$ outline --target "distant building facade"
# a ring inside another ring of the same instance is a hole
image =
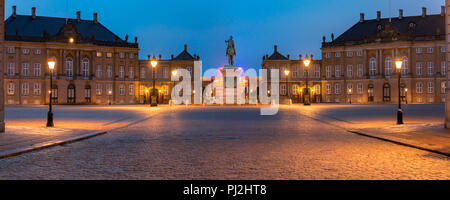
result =
[[[0,66],[4,66],[4,53],[3,55],[4,49],[4,44],[3,46],[5,36],[4,19],[4,13],[5,9],[4,8],[5,4],[5,0],[0,0]],[[5,125],[4,118],[5,114],[4,109],[4,99],[3,80],[4,79],[2,75],[3,73],[3,67],[0,67],[0,132],[4,132],[5,130]]]
[[[445,7],[442,7],[442,13],[435,15],[427,15],[425,7],[421,16],[405,17],[402,10],[399,11],[399,16],[391,19],[381,17],[381,12],[377,13],[377,19],[369,20],[364,20],[364,14],[361,14],[360,21],[335,39],[333,34],[330,43],[323,37],[321,61],[314,61],[309,70],[309,87],[317,88],[314,100],[322,102],[345,103],[351,102],[356,103],[398,103],[398,74],[394,62],[399,59],[403,60],[403,67],[401,71],[401,98],[404,103],[445,103],[447,86],[446,80],[447,72],[447,44],[445,36]],[[275,53],[269,58],[266,54],[261,68],[266,69],[273,68],[280,69],[280,93],[288,95],[283,91],[289,91],[294,95],[303,88],[305,83],[304,68],[300,60],[290,60],[288,56],[278,55],[275,47]],[[290,73],[287,79],[289,83],[286,87],[284,83],[284,69],[288,69]]]

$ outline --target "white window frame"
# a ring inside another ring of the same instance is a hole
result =
[[[124,78],[125,77],[124,66],[119,66],[119,78]]]
[[[353,66],[352,65],[348,65],[347,68],[347,77],[349,78],[353,78]]]
[[[441,75],[445,76],[446,75],[448,70],[447,65],[447,61],[442,61],[441,64]]]
[[[427,74],[430,76],[434,75],[434,62],[427,62]]]
[[[89,59],[85,58],[82,61],[82,74],[84,79],[88,79],[90,77],[89,70]]]
[[[417,63],[416,64],[416,75],[418,76],[422,76],[423,68],[423,63],[419,62]]]
[[[7,93],[9,95],[14,95],[15,93],[15,84],[13,82],[9,82],[8,84],[8,88]]]
[[[26,83],[22,83],[22,95],[24,96],[28,96],[29,94],[29,83],[25,82]]]
[[[37,77],[41,76],[41,64],[39,63],[35,63],[34,66],[34,76]]]
[[[102,89],[102,84],[97,84],[96,87],[96,94],[97,96],[101,96],[102,95],[103,87]]]
[[[15,76],[15,64],[13,63],[8,63],[7,70],[7,76]]]
[[[22,66],[22,76],[29,76],[29,63],[23,63]]]
[[[363,77],[364,75],[364,68],[362,64],[358,64],[357,67],[357,76],[359,77]]]
[[[73,72],[74,70],[73,63],[73,59],[71,58],[67,58],[66,61],[66,75],[68,79],[72,79],[74,74]]]
[[[120,96],[124,96],[125,94],[125,84],[120,84],[119,88],[119,92]]]
[[[375,58],[371,58],[369,64],[369,75],[371,76],[375,76],[377,73],[376,59]]]
[[[135,88],[134,84],[130,84],[129,87],[129,96],[134,96],[135,94]]]
[[[336,65],[335,68],[335,76],[336,78],[340,78],[341,76],[341,66],[340,65]]]
[[[34,95],[36,96],[40,96],[41,94],[41,84],[39,83],[34,83]]]
[[[434,83],[432,82],[428,82],[427,85],[427,90],[428,94],[433,94],[434,92]]]
[[[421,94],[423,93],[423,83],[421,82],[417,82],[416,85],[416,93]]]
[[[335,83],[335,94],[341,94],[341,87],[340,83]]]

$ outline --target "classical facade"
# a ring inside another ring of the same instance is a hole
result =
[[[318,103],[322,102],[322,95],[323,87],[321,63],[321,60],[314,60],[314,56],[310,55],[309,59],[312,61],[308,69],[304,67],[302,55],[298,55],[298,59],[291,59],[289,55],[284,55],[278,51],[277,44],[274,47],[274,52],[270,56],[267,54],[263,56],[262,69],[268,70],[268,89],[270,90],[271,79],[270,70],[279,70],[279,83],[280,87],[279,91],[281,99],[280,100],[283,104],[283,100],[290,98],[295,102],[303,102],[303,97],[306,86],[306,77],[308,77],[308,88],[310,89],[312,102]],[[289,71],[289,73],[286,77],[285,70]]]
[[[428,16],[424,7],[422,15],[409,17],[403,16],[403,10],[399,10],[399,16],[391,19],[381,17],[381,12],[377,12],[377,19],[365,20],[363,13],[357,23],[337,38],[332,34],[330,42],[323,37],[321,61],[314,61],[309,70],[309,87],[315,89],[312,95],[313,101],[320,102],[347,103],[398,103],[398,73],[394,64],[396,60],[403,60],[403,66],[401,72],[401,100],[405,103],[446,103],[446,92],[447,88],[446,79],[448,67],[446,58],[447,50],[447,43],[445,37],[445,7],[442,7],[442,13]],[[262,69],[280,69],[280,95],[289,95],[299,97],[299,93],[304,87],[306,81],[304,68],[301,56],[296,60],[292,60],[287,56],[280,54],[275,46],[275,50],[272,56],[264,55]],[[288,77],[283,73],[286,69],[290,71]]]
[[[14,5],[12,15],[5,21],[6,33],[3,52],[5,103],[11,105],[48,104],[50,88],[53,92],[52,102],[56,104],[106,104],[110,102],[129,103],[137,102],[138,93],[135,89],[138,85],[139,78],[137,73],[139,66],[137,37],[134,42],[128,42],[128,36],[123,40],[103,26],[98,20],[98,15],[94,13],[93,18],[89,20],[81,19],[80,12],[77,12],[77,19],[71,19],[36,16],[36,8],[32,8],[32,15],[18,15]],[[56,65],[53,74],[53,86],[49,85],[50,73],[47,63],[49,59],[56,60]]]
[[[365,103],[398,103],[398,73],[401,73],[401,98],[404,103],[445,103],[446,84],[445,79],[447,72],[447,65],[446,58],[447,46],[445,36],[445,8],[442,6],[442,13],[433,15],[427,15],[426,8],[422,8],[422,15],[409,17],[403,16],[403,10],[399,10],[399,16],[394,18],[383,18],[378,10],[376,19],[366,20],[362,12],[359,22],[335,39],[333,35],[328,43],[323,37],[322,50],[322,70],[324,74],[324,85],[326,90],[323,96],[326,102],[349,102],[351,97],[352,102]],[[394,62],[401,59],[404,63],[401,71],[397,72]]]
[[[178,82],[171,81],[173,71],[179,73],[180,68],[186,70],[191,74],[191,84],[193,90],[193,83],[195,78],[194,70],[194,66],[196,61],[200,61],[200,57],[195,54],[193,55],[188,52],[188,47],[185,43],[184,50],[176,56],[172,55],[170,59],[163,59],[161,55],[157,56],[158,63],[157,67],[153,70],[151,66],[151,55],[149,60],[140,60],[139,65],[140,69],[139,90],[139,103],[149,103],[149,98],[152,92],[153,86],[153,78],[155,78],[155,91],[153,91],[159,95],[157,99],[158,103],[168,103],[171,98],[171,92],[173,88]]]

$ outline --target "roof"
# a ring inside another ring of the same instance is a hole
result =
[[[414,16],[399,18],[392,18],[390,23],[389,18],[366,20],[357,23],[338,37],[338,38],[331,42],[324,42],[323,47],[336,46],[353,45],[357,44],[384,41],[390,42],[395,41],[418,41],[441,40],[445,40],[445,17],[441,15],[428,15],[424,17],[420,16]]]
[[[67,25],[65,18],[48,17],[36,16],[33,20],[32,16],[22,15],[18,15],[15,17],[11,16],[6,20],[5,25],[6,40],[17,41],[43,42],[46,41],[58,41],[64,36],[69,36],[65,33],[73,33],[77,43],[93,43],[98,45],[115,46],[120,46],[133,47],[137,48],[137,44],[133,43],[129,43],[121,39],[107,28],[98,22],[97,23],[91,20],[86,20],[68,19]],[[66,42],[67,40],[60,40]]]
[[[172,60],[181,61],[193,61],[197,60],[187,51],[187,44],[186,46],[185,44],[184,49],[178,56],[177,56]]]
[[[275,45],[274,48],[274,52],[271,56],[266,59],[268,60],[290,60],[287,57],[278,52],[277,47],[277,45]]]

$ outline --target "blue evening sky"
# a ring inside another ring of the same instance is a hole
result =
[[[329,40],[332,32],[337,36],[357,22],[362,11],[366,14],[366,19],[376,18],[376,11],[381,9],[383,17],[388,17],[389,11],[389,0],[383,0],[226,0],[132,0],[128,1],[118,0],[69,0],[69,18],[75,18],[77,11],[81,11],[82,19],[92,19],[92,13],[98,12],[100,22],[123,39],[129,33],[131,42],[136,35],[139,39],[140,50],[140,58],[145,58],[149,54],[162,54],[164,58],[170,58],[171,53],[176,55],[182,51],[185,43],[189,45],[190,54],[198,53],[201,57],[204,68],[215,68],[226,64],[225,50],[226,46],[225,41],[230,35],[234,36],[237,53],[236,62],[238,66],[259,68],[261,64],[263,55],[273,53],[273,45],[277,44],[280,52],[284,54],[290,54],[292,58],[298,58],[299,54],[313,54],[320,59],[320,48],[323,34]],[[44,16],[66,17],[66,0],[6,0],[6,17],[11,16],[11,5],[17,5],[18,14],[30,14],[33,6],[37,7],[37,15]],[[399,8],[403,8],[406,15],[421,15],[421,7],[428,7],[428,13],[440,13],[440,6],[444,4],[444,0],[392,0],[391,15],[397,17]]]

